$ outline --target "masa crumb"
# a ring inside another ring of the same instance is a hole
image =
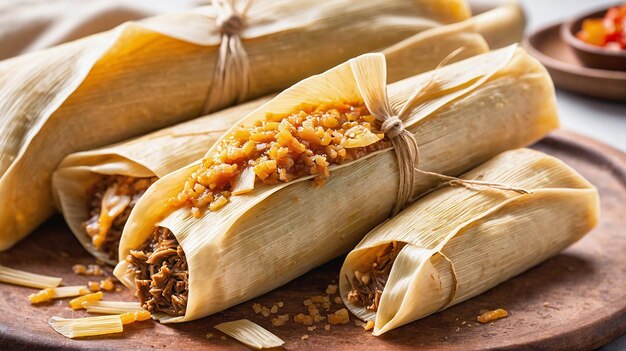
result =
[[[348,309],[343,308],[335,312],[327,315],[328,320],[329,324],[333,325],[340,324],[346,324],[350,322],[349,314],[347,310]]]
[[[364,325],[363,323],[363,328],[367,331],[368,331],[374,328],[375,324],[374,321],[368,320]]]
[[[335,295],[338,289],[338,285],[336,284],[329,284],[325,291],[325,293],[329,295]]]
[[[499,319],[508,317],[508,312],[504,309],[500,308],[492,311],[488,311],[483,313],[477,317],[478,322],[483,323],[488,323],[496,320]]]

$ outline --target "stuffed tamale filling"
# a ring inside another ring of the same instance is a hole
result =
[[[378,309],[379,303],[394,262],[397,256],[405,243],[395,242],[395,241],[385,247],[382,252],[375,257],[370,267],[363,272],[355,271],[353,277],[348,279],[352,286],[352,290],[348,293],[347,298],[350,302],[358,306],[365,307],[369,310],[376,312]]]
[[[156,181],[157,177],[147,178],[140,178],[117,175],[101,175],[88,192],[87,214],[89,219],[81,224],[85,232],[91,239],[93,246],[96,250],[107,254],[110,259],[117,260],[119,243],[125,225],[134,206],[150,185]]]
[[[143,308],[153,313],[164,313],[171,316],[181,316],[185,315],[188,296],[188,268],[184,251],[171,231],[162,227],[156,227],[151,236],[138,250],[132,250],[125,260],[130,264],[128,268],[134,272],[137,295]]]
[[[214,211],[225,205],[231,195],[237,195],[252,191],[256,182],[271,184],[290,181],[297,178],[314,175],[314,185],[322,185],[329,176],[329,165],[350,162],[388,145],[378,123],[363,104],[332,103],[316,106],[302,106],[292,113],[285,115],[266,114],[265,118],[247,127],[241,126],[235,129],[218,144],[214,150],[203,159],[199,169],[188,178],[182,191],[169,202],[173,206],[190,206],[192,214],[198,218],[205,209]]]

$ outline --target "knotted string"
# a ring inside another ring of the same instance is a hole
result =
[[[245,0],[243,10],[238,10],[236,6],[236,0],[213,0],[213,6],[217,9],[218,15],[216,19],[216,25],[220,31],[221,41],[214,70],[210,89],[204,105],[203,112],[205,114],[220,108],[245,101],[250,89],[249,62],[240,35],[246,24],[246,15],[255,0]]]
[[[397,116],[393,116],[385,117],[381,116],[383,120],[381,126],[382,131],[390,140],[394,148],[398,162],[400,178],[396,202],[391,215],[394,216],[402,210],[410,201],[413,190],[414,178],[415,173],[413,170],[416,166],[419,155],[419,151],[417,143],[413,134],[405,129],[401,119]]]
[[[410,97],[397,115],[393,114],[387,98],[386,91],[380,92],[383,103],[381,108],[371,112],[381,124],[381,129],[391,142],[395,151],[398,163],[400,176],[396,201],[391,216],[398,214],[402,209],[415,200],[411,198],[413,190],[414,178],[416,173],[445,180],[448,186],[462,186],[474,190],[478,190],[474,187],[486,187],[506,191],[511,191],[523,194],[531,193],[526,190],[509,186],[504,184],[474,180],[468,180],[433,172],[421,170],[417,166],[419,162],[419,148],[414,134],[405,129],[403,120],[418,101],[437,87],[437,76],[441,67],[445,65],[465,48],[459,48],[445,58],[434,71],[429,80]]]

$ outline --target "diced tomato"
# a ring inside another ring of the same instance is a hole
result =
[[[592,45],[601,46],[614,50],[626,50],[626,3],[618,7],[614,7],[609,9],[603,18],[593,19],[584,19],[581,30],[576,35],[579,39]]]
[[[578,33],[578,37],[582,40],[588,43],[593,45],[602,46],[606,44],[605,38],[606,34],[605,28],[601,19],[587,19],[583,21],[582,31]]]

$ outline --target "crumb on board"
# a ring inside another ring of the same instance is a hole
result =
[[[275,304],[271,307],[270,312],[270,313],[275,314],[278,312],[278,306]]]
[[[306,334],[301,336],[301,340],[305,340],[309,338],[309,335]]]
[[[206,335],[206,339],[208,340],[212,338],[214,335],[213,333],[207,333]]]
[[[93,281],[89,281],[87,284],[88,287],[90,291],[95,292],[100,291],[100,284],[97,282]]]
[[[508,312],[504,309],[500,308],[492,311],[488,311],[483,313],[477,317],[477,321],[481,323],[488,323],[496,320],[499,319],[508,317]],[[471,324],[467,324],[470,326],[471,328]]]
[[[273,326],[277,327],[279,326],[283,326],[289,319],[289,314],[282,314],[284,315],[279,315],[275,318],[273,318],[271,322]]]
[[[367,331],[371,330],[373,329],[375,325],[374,321],[369,320],[362,324],[363,329]]]
[[[75,264],[75,265],[71,267],[75,274],[79,275],[96,276],[100,276],[104,275],[104,271],[100,266],[100,265],[95,264],[91,264],[87,266],[80,264]]]
[[[313,326],[307,327],[307,330],[311,332],[315,330],[317,328],[314,324]]]
[[[253,311],[257,314],[261,313],[262,309],[262,305],[258,303],[254,303],[252,306]]]
[[[336,284],[329,284],[326,289],[325,292],[325,293],[329,295],[333,295],[337,293],[338,287],[338,285]]]
[[[270,314],[270,309],[264,306],[263,305],[261,313],[264,317],[268,317]]]
[[[111,277],[107,277],[106,279],[100,281],[100,289],[106,291],[113,291],[115,288],[115,284],[112,278]]]
[[[324,329],[327,331],[329,331],[331,328],[330,324],[325,324]]]
[[[335,312],[327,315],[328,320],[329,324],[333,325],[340,324],[346,324],[350,322],[350,318],[347,309],[343,308]]]
[[[306,315],[302,313],[300,313],[294,316],[294,322],[308,326],[313,325],[314,321],[312,316],[310,315]]]
[[[342,304],[343,302],[341,298],[342,297],[337,296],[333,298],[333,302],[337,304]]]

